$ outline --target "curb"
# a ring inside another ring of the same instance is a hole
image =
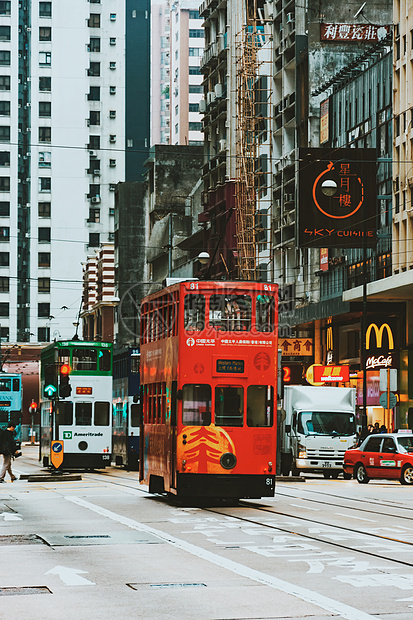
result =
[[[79,474],[36,474],[32,475],[28,474],[24,474],[19,477],[20,480],[26,480],[29,482],[56,482],[77,481],[82,480],[82,476]]]

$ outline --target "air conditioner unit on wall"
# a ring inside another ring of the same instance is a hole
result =
[[[223,92],[223,88],[221,83],[217,83],[219,84],[216,84],[214,89],[215,91],[215,97],[220,98],[222,97]]]

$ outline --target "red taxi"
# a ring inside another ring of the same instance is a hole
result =
[[[353,448],[345,451],[343,468],[346,473],[351,475],[361,484],[367,484],[371,478],[382,479],[398,479],[403,485],[413,485],[413,431],[395,433],[377,434],[369,435],[358,448]]]

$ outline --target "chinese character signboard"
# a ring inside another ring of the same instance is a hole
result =
[[[320,145],[324,144],[324,143],[328,142],[329,138],[329,99],[325,99],[327,100],[322,101],[320,105]]]
[[[391,32],[391,25],[357,24],[342,24],[320,23],[320,41],[358,43],[362,42],[369,43],[380,41],[387,37]]]
[[[375,247],[376,239],[377,196],[376,183],[376,149],[344,149],[302,148],[299,152],[299,243],[301,247],[325,248],[330,247],[352,248],[361,247]]]
[[[336,366],[330,365],[326,366],[318,365],[314,365],[314,372],[313,376],[314,378],[314,382],[323,384],[327,383],[340,382],[349,382],[349,366]]]
[[[282,352],[282,356],[312,356],[313,352],[313,343],[312,339],[306,338],[279,338],[278,347]]]

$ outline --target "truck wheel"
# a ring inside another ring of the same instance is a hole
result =
[[[340,470],[333,470],[335,471],[331,472],[331,475],[333,479],[337,479],[340,473]]]
[[[323,470],[323,476],[325,479],[329,479],[331,477],[332,473],[328,470]]]
[[[369,478],[367,474],[366,470],[363,464],[362,463],[358,463],[355,467],[354,474],[354,476],[359,483],[362,484],[366,484],[369,482]]]
[[[406,465],[403,469],[401,473],[401,477],[400,480],[401,484],[406,485],[412,485],[413,483],[413,466],[411,465]]]

